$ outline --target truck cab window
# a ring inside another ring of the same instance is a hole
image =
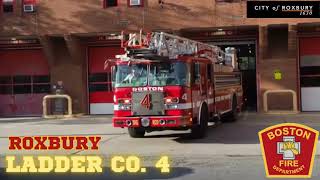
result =
[[[200,64],[198,63],[194,63],[193,66],[194,67],[193,70],[193,82],[196,84],[200,84],[200,73],[201,75],[200,70]]]
[[[213,69],[212,68],[212,64],[207,64],[207,78],[211,83],[212,81],[212,75]]]

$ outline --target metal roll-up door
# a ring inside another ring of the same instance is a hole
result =
[[[0,51],[0,116],[38,116],[42,114],[42,100],[44,96],[50,93],[50,84],[49,67],[46,59],[42,50],[40,49],[4,49]]]
[[[300,38],[299,44],[300,54],[300,76],[301,98],[301,111],[320,111],[320,101],[319,103],[320,95],[320,37],[309,37],[307,38]]]
[[[109,47],[89,47],[88,53],[89,65],[88,80],[89,92],[90,114],[113,114],[113,96],[112,85],[111,70],[111,66],[105,67],[105,61],[108,59],[114,59],[116,54],[117,55],[124,53],[120,46],[113,46]]]

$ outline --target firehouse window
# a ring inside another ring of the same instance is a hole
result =
[[[5,13],[9,13],[13,12],[14,8],[13,9],[14,0],[2,0],[2,11]]]
[[[14,76],[13,79],[13,83],[16,84],[28,84],[26,83],[30,84],[31,82],[31,76]]]
[[[51,86],[50,83],[50,77],[45,75],[39,76],[33,76],[32,83],[32,91],[34,94],[43,93],[49,93],[50,91]]]
[[[89,91],[91,92],[95,92],[108,91],[108,88],[106,84],[90,84],[89,87]]]
[[[137,6],[143,6],[143,0],[128,0],[129,5],[128,3],[128,5],[132,7]]]
[[[300,81],[301,83],[301,87],[319,87],[320,85],[320,78],[318,77],[301,77]]]
[[[31,94],[31,85],[14,85],[13,89],[13,93],[16,94]]]
[[[50,77],[48,76],[34,76],[33,79],[33,83],[49,83],[50,81]]]
[[[108,74],[106,73],[93,73],[95,74],[90,74],[89,79],[90,82],[106,82],[108,79]]]
[[[0,85],[0,94],[4,95],[8,94],[12,94],[12,86],[10,85]]]
[[[89,92],[98,92],[105,91],[109,92],[112,91],[111,77],[111,73],[94,73],[89,75]]]
[[[12,80],[11,76],[3,76],[5,77],[0,77],[0,84],[11,84]]]
[[[13,93],[16,94],[30,94],[32,90],[31,89],[31,76],[14,76],[13,79],[13,85],[14,83],[13,89]]]
[[[12,94],[10,95],[19,94],[31,94],[46,93],[44,94],[50,93],[50,77],[46,75],[40,76],[20,75],[16,76],[8,76],[0,77],[0,94],[8,94],[6,95]]]
[[[320,69],[320,66],[303,66],[305,67],[300,67],[300,77],[301,87],[319,87],[320,85],[320,78],[318,73]]]
[[[114,7],[118,5],[118,1],[117,3],[118,0],[104,0],[104,8],[110,7]]]
[[[269,26],[268,27],[268,35],[267,33],[268,41],[268,50],[266,56],[270,58],[276,58],[283,57],[287,57],[288,49],[288,25],[271,25]]]
[[[0,94],[12,94],[12,78],[10,76],[6,76],[4,77],[0,77]]]
[[[50,84],[45,84],[47,85],[33,85],[33,89],[32,90],[34,94],[43,93],[49,93],[50,91],[50,86],[51,88]]]

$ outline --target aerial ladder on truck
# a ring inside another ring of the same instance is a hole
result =
[[[128,127],[129,134],[133,137],[142,137],[147,132],[159,130],[174,129],[191,129],[191,134],[200,137],[204,136],[209,121],[215,119],[219,119],[223,114],[227,114],[236,120],[236,115],[242,103],[241,98],[242,94],[241,77],[238,73],[233,73],[235,64],[235,60],[231,58],[218,47],[163,32],[155,32],[144,35],[141,30],[138,34],[121,35],[122,46],[125,50],[125,54],[117,55],[116,67],[113,71],[115,89],[114,102],[114,112],[113,125],[116,127]],[[136,76],[136,72],[140,73],[145,81],[133,84],[127,80]],[[190,82],[191,74],[196,77],[195,72],[200,81],[195,82]],[[128,69],[138,68],[138,71],[134,70],[129,72]],[[217,71],[221,75],[214,75]],[[143,71],[148,71],[143,76]]]
[[[170,60],[175,60],[178,56],[185,55],[191,55],[198,56],[203,58],[207,58],[213,62],[211,63],[223,63],[226,55],[218,46],[211,45],[196,41],[185,38],[167,33],[163,32],[157,32],[147,33],[145,36],[142,31],[142,29],[139,34],[135,33],[129,34],[127,38],[123,30],[120,37],[121,41],[121,47],[125,49],[126,53],[127,54],[115,56],[124,61],[135,60],[150,56],[158,56],[166,57]]]

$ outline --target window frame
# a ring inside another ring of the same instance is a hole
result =
[[[102,92],[111,92],[113,91],[112,80],[112,73],[110,72],[96,72],[98,73],[93,73],[89,74],[88,79],[88,81],[89,93]],[[98,90],[94,87],[98,87],[101,86],[105,86],[105,89],[103,90]],[[95,76],[100,76],[101,78],[103,74],[105,78],[106,79],[95,79]]]
[[[119,0],[113,0],[117,3],[115,4],[117,5],[113,6],[108,5],[108,0],[103,0],[103,7],[104,9],[108,8],[117,7],[119,6]]]
[[[16,7],[15,8],[16,0],[12,0],[12,12],[5,12],[4,9],[4,4],[3,0],[0,0],[0,10],[1,8],[0,13],[3,14],[11,14],[15,13]]]
[[[37,8],[37,1],[35,0],[28,2],[26,0],[22,0],[21,8],[23,13],[25,14],[34,13],[36,12]],[[27,10],[27,13],[24,9],[24,7],[27,5],[32,5],[33,7],[33,11],[29,11],[29,13]]]
[[[40,74],[42,75],[19,75],[1,76],[4,77],[10,77],[10,82],[6,83],[0,83],[0,87],[8,87],[12,90],[11,91],[10,93],[4,93],[0,92],[0,95],[17,95],[36,94],[50,94],[51,90],[50,75]],[[16,93],[15,88],[18,88],[23,86],[30,86],[29,93],[24,92],[20,93]],[[19,76],[23,77],[24,76],[30,78],[31,81],[25,82],[15,82],[14,79],[15,77],[19,77]],[[35,87],[46,86],[50,87],[49,88],[48,91],[45,92],[35,91]],[[42,77],[40,76],[48,77],[48,81],[38,82],[34,82],[35,77]]]
[[[144,7],[144,0],[140,0],[140,5],[131,5],[131,0],[127,0],[127,3],[128,7]]]

